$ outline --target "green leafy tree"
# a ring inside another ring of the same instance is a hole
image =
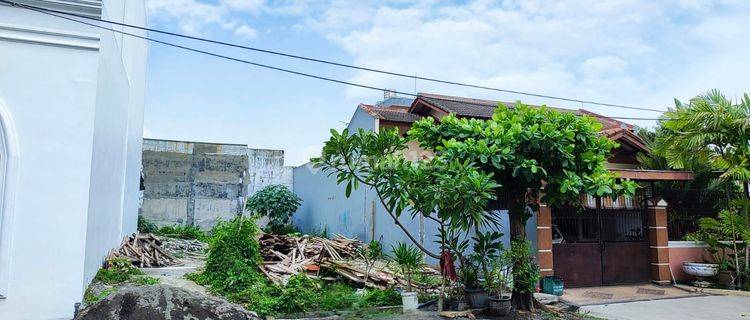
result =
[[[492,179],[492,174],[478,171],[475,165],[469,161],[447,160],[442,157],[412,161],[406,160],[402,152],[406,147],[406,139],[396,130],[382,130],[375,132],[361,130],[351,133],[346,129],[340,132],[331,129],[331,138],[325,144],[320,157],[312,159],[315,166],[336,177],[338,183],[344,185],[347,198],[354,189],[364,186],[373,190],[384,207],[386,212],[416,247],[427,255],[440,260],[442,251],[447,251],[447,235],[455,234],[454,229],[470,230],[477,226],[492,225],[498,221],[494,213],[485,210],[490,201],[495,199],[494,190],[497,186]],[[401,222],[403,214],[414,218],[420,215],[439,224],[439,241],[441,252],[435,252],[427,249],[416,238]],[[442,308],[443,293],[439,297],[439,308]],[[445,280],[441,286],[441,292],[444,292]]]
[[[742,185],[747,195],[750,173],[750,95],[744,94],[741,100],[736,102],[727,98],[718,90],[714,89],[705,94],[694,97],[687,104],[675,99],[675,107],[664,113],[659,123],[653,149],[655,154],[664,157],[671,168],[692,170],[700,173],[711,172],[719,172],[717,180],[725,183],[727,204],[731,201],[737,185]],[[733,249],[735,270],[742,270],[739,256],[739,248],[735,241]],[[735,208],[728,209],[742,214],[746,225],[750,225],[750,215],[747,210],[739,211]],[[750,264],[750,251],[746,247],[744,265]],[[738,277],[740,284],[743,277]]]
[[[303,201],[296,194],[285,186],[281,185],[270,185],[260,190],[254,194],[247,200],[246,209],[258,216],[265,216],[269,218],[268,228],[273,232],[285,230],[289,230],[290,223],[292,215]]]
[[[601,124],[591,117],[559,112],[545,107],[533,108],[518,102],[512,109],[500,104],[490,120],[460,118],[450,114],[436,122],[432,117],[417,121],[409,132],[409,136],[418,141],[423,148],[434,151],[436,155],[449,161],[455,160],[475,163],[479,171],[491,175],[496,184],[496,194],[508,195],[503,209],[508,209],[511,240],[525,241],[525,224],[531,213],[531,209],[538,209],[538,203],[540,199],[550,205],[567,200],[577,199],[583,193],[599,196],[606,196],[635,193],[636,184],[631,181],[617,181],[616,176],[606,169],[605,164],[617,143],[600,135]],[[527,279],[514,277],[513,305],[518,309],[529,310],[533,308],[531,293],[518,291]],[[525,261],[514,261],[514,268],[520,268]]]

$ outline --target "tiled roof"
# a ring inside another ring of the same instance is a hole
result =
[[[477,118],[491,118],[498,103],[501,103],[509,107],[513,107],[514,103],[460,97],[421,93],[409,109],[410,112],[417,113],[422,113],[418,110],[426,106],[439,109],[447,113],[452,113],[458,116]],[[647,148],[641,138],[636,135],[634,126],[617,120],[582,109],[576,110],[548,107],[563,112],[572,112],[579,115],[585,115],[595,117],[602,125],[602,134],[609,138],[618,139],[624,139],[629,143],[637,147],[645,150]],[[538,107],[540,106],[530,105],[532,107]]]
[[[422,116],[417,114],[409,113],[407,107],[403,107],[380,108],[369,105],[361,104],[360,107],[361,108],[373,116],[379,119],[398,122],[412,123],[422,118]]]

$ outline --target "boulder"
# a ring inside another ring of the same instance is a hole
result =
[[[262,319],[256,314],[246,310],[241,306],[230,303],[223,299],[163,284],[155,285],[140,286],[128,285],[122,287],[115,293],[102,300],[83,309],[74,319],[81,320],[97,320],[101,319],[138,320],[145,319],[156,320],[189,319],[201,320],[214,319],[239,320]]]
[[[540,304],[547,305],[553,304],[558,302],[559,301],[559,297],[555,295],[542,293],[534,293],[534,297]]]

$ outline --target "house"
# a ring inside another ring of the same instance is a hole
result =
[[[232,144],[150,139],[143,139],[142,173],[144,189],[140,213],[143,217],[159,226],[176,225],[196,226],[204,230],[210,230],[218,220],[227,220],[243,212],[246,197],[268,185],[279,184],[292,188],[292,167],[284,167],[284,150],[253,149],[243,144]]]
[[[566,207],[550,208],[543,204],[526,225],[527,235],[537,249],[536,255],[543,275],[561,276],[569,287],[649,282],[669,283],[670,253],[667,236],[667,203],[650,193],[649,182],[667,180],[692,180],[692,173],[639,169],[635,154],[650,152],[644,142],[636,133],[637,128],[629,124],[585,110],[558,109],[562,111],[595,117],[602,125],[601,134],[619,143],[608,160],[607,167],[621,177],[639,181],[643,187],[634,198],[600,199],[589,196],[582,198],[583,209]],[[304,201],[294,217],[295,224],[306,231],[326,229],[330,234],[338,233],[366,240],[384,240],[389,245],[399,241],[408,241],[405,235],[397,228],[379,203],[373,190],[366,189],[354,190],[349,198],[344,197],[344,187],[336,185],[335,179],[307,164],[294,169],[294,190]],[[512,108],[513,103],[423,93],[411,100],[389,98],[375,105],[359,104],[348,126],[349,130],[363,129],[376,131],[382,128],[397,128],[404,133],[416,121],[425,117],[432,117],[438,120],[449,114],[470,118],[489,119],[499,102]],[[437,227],[434,222],[420,218],[413,220],[402,217],[404,226],[418,235],[421,243],[430,249],[437,249],[434,237]],[[406,152],[409,159],[417,159],[428,153],[411,141]],[[507,229],[507,211],[501,212],[504,219],[501,223]]]
[[[147,47],[143,40],[128,37],[15,6],[0,4],[0,319],[72,319],[76,303],[82,301],[85,289],[95,275],[111,248],[118,246],[124,236],[136,231]],[[17,2],[51,9],[145,26],[146,14],[144,0],[26,0]]]

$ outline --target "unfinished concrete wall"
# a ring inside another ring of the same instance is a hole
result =
[[[218,219],[227,220],[242,212],[246,197],[263,187],[272,184],[280,184],[292,187],[292,179],[291,168],[284,166],[283,150],[275,150],[250,149],[246,145],[205,143],[148,139],[144,139],[143,154],[143,166],[144,188],[141,209],[141,215],[160,226],[179,224],[197,226],[205,230],[212,228]]]
[[[291,190],[293,187],[292,179],[293,175],[293,167],[284,167],[284,150],[248,149],[249,173],[248,180],[247,194],[248,196],[269,185],[283,185],[287,187]]]
[[[246,145],[216,144],[144,139],[143,160],[144,191],[142,209],[142,216],[160,226],[177,224],[186,225],[194,225],[204,229],[210,229],[218,219],[230,219],[241,211],[247,185],[248,159]]]

